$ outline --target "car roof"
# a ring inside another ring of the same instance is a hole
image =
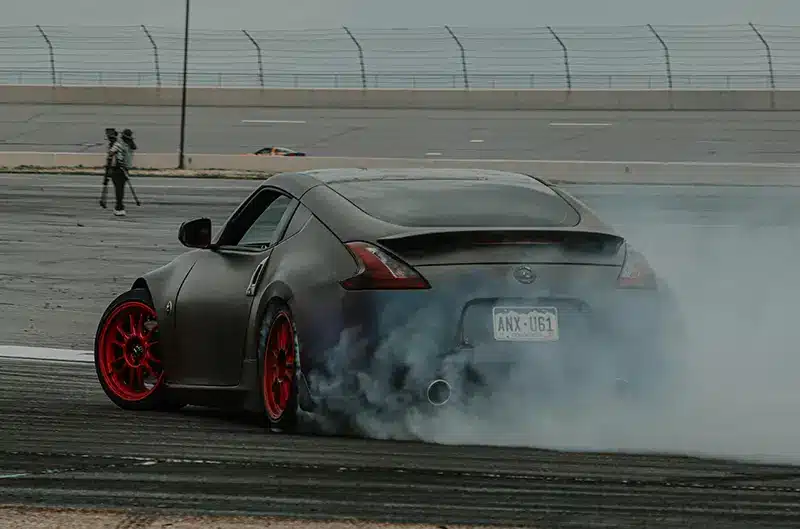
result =
[[[577,224],[585,226],[586,221],[593,225],[598,220],[597,229],[609,228],[585,209],[585,205],[573,203],[569,194],[557,189],[531,175],[506,171],[465,168],[385,168],[377,169],[347,168],[325,169],[276,174],[268,178],[263,184],[282,187],[299,198],[337,235],[345,238],[394,233],[407,230],[393,222],[385,222],[368,214],[336,191],[341,186],[353,186],[363,182],[371,187],[383,181],[396,189],[398,183],[404,181],[416,181],[426,186],[445,181],[475,182],[479,188],[496,183],[503,187],[518,186],[532,192],[541,194],[542,199],[550,201],[561,198],[579,214]],[[583,216],[588,213],[589,219]]]
[[[517,183],[521,185],[533,185],[548,189],[544,184],[532,176],[520,173],[505,171],[465,168],[439,168],[390,168],[370,169],[358,168],[326,169],[306,171],[304,173],[325,184],[366,181],[389,180],[432,180],[441,179],[470,181],[494,181],[506,183]]]
[[[384,181],[440,180],[487,181],[509,184],[518,184],[548,194],[554,194],[550,187],[532,175],[503,171],[466,168],[404,168],[368,169],[353,167],[276,173],[263,180],[263,185],[273,185],[283,189],[298,197],[315,187],[355,182]]]

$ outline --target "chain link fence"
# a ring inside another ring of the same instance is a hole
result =
[[[398,29],[341,28],[326,30],[289,31],[229,30],[192,30],[190,35],[189,86],[291,88],[351,88],[644,89],[800,89],[800,28],[788,26],[756,26],[752,24],[724,26],[652,26],[595,27],[538,27],[518,29],[492,29],[445,27]],[[183,28],[145,27],[33,27],[0,27],[0,84],[79,86],[180,86],[182,80]]]

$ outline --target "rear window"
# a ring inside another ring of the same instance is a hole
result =
[[[576,211],[558,195],[548,188],[475,180],[437,180],[389,180],[334,183],[329,186],[371,216],[398,225],[413,227],[560,227],[576,225],[581,220]]]

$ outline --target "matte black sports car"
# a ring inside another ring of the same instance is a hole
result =
[[[177,409],[187,404],[239,407],[259,413],[274,430],[293,430],[301,413],[345,420],[366,410],[416,409],[429,414],[483,397],[511,374],[524,369],[531,388],[551,391],[553,371],[534,367],[544,359],[577,382],[571,388],[589,388],[589,380],[639,396],[654,392],[669,375],[670,351],[665,345],[681,333],[677,308],[667,287],[639,253],[579,201],[556,186],[529,175],[465,169],[383,170],[342,169],[277,174],[266,179],[232,214],[213,239],[211,221],[205,217],[183,223],[177,237],[190,251],[135,280],[131,289],[112,301],[102,316],[96,334],[95,359],[98,378],[109,399],[126,410]]]

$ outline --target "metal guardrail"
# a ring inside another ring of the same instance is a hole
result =
[[[694,88],[745,89],[800,88],[800,27],[742,25],[726,26],[697,26],[547,27],[499,30],[452,27],[384,30],[349,28],[303,31],[191,30],[188,81],[189,86],[345,88],[505,88],[690,89]],[[0,27],[0,84],[158,86],[180,86],[183,55],[183,30],[158,27],[33,27]]]

